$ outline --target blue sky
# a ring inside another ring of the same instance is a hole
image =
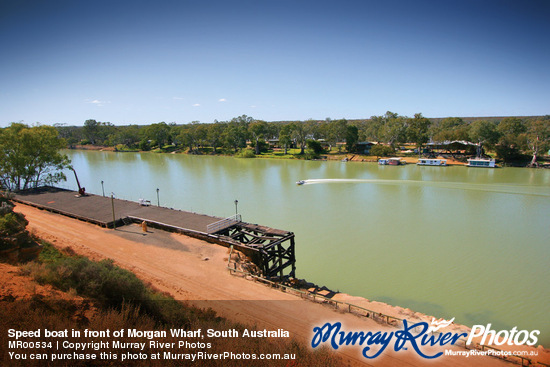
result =
[[[337,118],[365,118],[391,111],[408,116],[420,112],[429,117],[470,116],[550,115],[550,0],[537,0],[297,1],[162,1],[0,0],[0,127],[13,122],[82,125],[87,118],[111,122],[117,125],[144,124],[163,121],[180,123],[224,121],[243,114],[268,121]]]

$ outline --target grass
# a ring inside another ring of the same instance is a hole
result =
[[[286,159],[294,159],[298,158],[298,156],[294,154],[284,154],[284,151],[269,151],[257,156],[260,158],[267,158]]]

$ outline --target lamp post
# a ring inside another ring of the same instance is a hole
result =
[[[114,200],[114,194],[115,193],[111,192],[111,200],[112,206],[113,222],[113,229],[116,230],[116,221],[115,217]]]
[[[234,215],[238,215],[238,200],[236,200],[234,201],[236,214]]]
[[[159,194],[159,188],[156,189],[157,195],[157,206],[160,207]]]
[[[103,180],[101,181],[102,189],[103,197],[105,197],[104,186],[104,181]]]

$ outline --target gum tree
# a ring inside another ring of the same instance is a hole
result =
[[[520,148],[524,145],[525,135],[527,130],[527,126],[523,120],[515,117],[504,118],[498,125],[497,128],[499,135],[499,141],[495,148],[498,156],[505,161],[511,161],[520,157]]]
[[[13,191],[22,190],[48,184],[52,184],[67,179],[61,170],[70,167],[70,161],[66,155],[60,153],[60,149],[66,148],[66,141],[58,136],[58,130],[54,127],[45,125],[31,126],[19,123],[13,123],[8,127],[0,131],[0,182],[4,188]]]
[[[429,141],[429,135],[428,133],[431,123],[429,119],[424,117],[421,113],[416,113],[413,118],[408,119],[408,126],[407,130],[408,140],[415,143],[420,154],[423,146]]]
[[[264,121],[258,121],[251,122],[248,127],[249,132],[254,144],[255,148],[255,154],[258,155],[260,154],[260,142],[264,140],[265,136],[268,131],[267,123]]]
[[[483,150],[483,146],[491,147],[498,142],[499,136],[496,126],[492,121],[479,120],[474,122],[470,125],[470,129],[469,134],[471,141],[476,141],[478,144],[478,156],[481,156]]]
[[[532,155],[532,159],[529,165],[531,167],[538,166],[537,159],[539,152],[543,151],[550,147],[550,119],[542,119],[538,120],[531,121],[528,125],[526,136],[527,143],[529,151]]]

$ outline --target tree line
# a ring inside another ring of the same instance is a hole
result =
[[[480,148],[494,152],[498,158],[506,162],[529,160],[532,166],[537,164],[537,158],[550,150],[550,116],[531,118],[507,117],[498,121],[481,119],[469,122],[457,117],[430,120],[419,113],[412,117],[402,116],[388,111],[385,115],[373,116],[367,120],[318,120],[275,122],[268,122],[243,115],[227,121],[210,123],[193,122],[182,125],[162,122],[141,126],[137,125],[119,126],[110,123],[93,120],[85,121],[84,126],[48,125],[29,126],[21,123],[12,123],[9,127],[0,129],[0,187],[10,190],[19,190],[54,183],[64,179],[63,169],[70,167],[70,161],[60,150],[67,147],[85,144],[114,147],[118,150],[136,150],[185,151],[192,154],[238,154],[252,157],[268,150],[274,144],[286,153],[291,147],[298,150],[293,152],[306,158],[315,157],[325,152],[338,152],[357,153],[357,142],[371,141],[376,143],[370,154],[388,156],[403,144],[414,144],[420,152],[428,142],[463,140],[478,144]]]
[[[358,142],[370,141],[382,144],[393,149],[403,144],[413,144],[420,150],[429,142],[440,142],[458,140],[470,141],[496,153],[499,158],[506,162],[517,160],[527,153],[531,156],[534,164],[538,156],[550,148],[550,116],[535,118],[506,117],[499,121],[492,119],[480,119],[470,122],[458,117],[450,117],[442,119],[430,119],[417,112],[412,118],[388,111],[385,115],[376,116],[363,120],[332,119],[282,122],[268,122],[243,115],[227,121],[208,123],[200,123],[196,121],[183,125],[161,122],[143,126],[136,125],[116,126],[108,122],[99,122],[95,120],[87,120],[82,127],[59,125],[55,125],[61,135],[70,145],[87,144],[116,147],[122,150],[127,149],[143,150],[176,148],[191,153],[198,153],[210,147],[210,153],[231,152],[236,153],[250,145],[256,155],[261,153],[272,142],[286,151],[291,147],[300,148],[300,154],[304,154],[309,145],[311,151],[318,147],[314,142],[321,143],[325,148],[352,153],[356,152]]]

